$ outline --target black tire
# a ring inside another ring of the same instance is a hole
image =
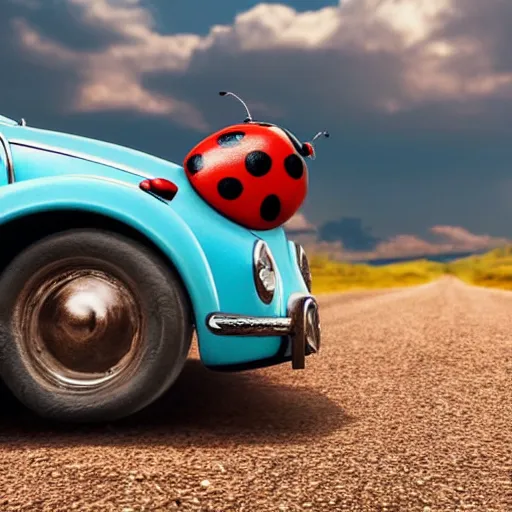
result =
[[[58,233],[40,240],[23,251],[9,264],[0,277],[0,372],[4,382],[21,402],[41,416],[62,421],[89,422],[113,420],[128,416],[148,405],[166,391],[179,375],[186,361],[192,337],[192,316],[187,295],[176,272],[168,263],[141,244],[118,234],[90,229],[81,229]]]

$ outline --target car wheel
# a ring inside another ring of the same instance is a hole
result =
[[[19,400],[41,416],[64,421],[109,421],[127,416],[141,409],[156,399],[174,382],[185,364],[192,337],[192,316],[187,295],[177,274],[168,263],[141,244],[118,234],[90,229],[81,229],[54,234],[33,244],[16,257],[0,275],[0,372],[5,383]]]

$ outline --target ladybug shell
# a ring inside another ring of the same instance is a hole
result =
[[[195,190],[209,205],[228,218],[239,224],[251,229],[264,230],[272,229],[283,224],[297,212],[306,197],[308,185],[307,166],[284,131],[274,126],[264,126],[254,123],[246,123],[227,127],[207,137],[193,148],[185,158],[184,166],[188,179]]]

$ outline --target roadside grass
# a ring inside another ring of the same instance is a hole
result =
[[[483,255],[469,257],[456,261],[450,264],[454,274],[462,280],[475,285],[501,289],[512,290],[512,246],[495,249]]]
[[[512,290],[512,246],[496,249],[482,255],[472,256],[449,263],[439,263],[421,260],[378,266],[334,261],[323,255],[315,255],[310,258],[310,265],[313,278],[313,293],[325,293],[356,290],[413,286],[427,283],[437,279],[444,275],[453,275],[466,282],[475,285],[508,290]]]
[[[324,293],[365,289],[375,289],[412,286],[427,283],[442,276],[445,272],[445,265],[425,260],[421,260],[403,263],[399,263],[376,267],[365,264],[356,264],[332,261],[323,256],[313,256],[310,262],[311,271],[313,279],[313,292],[318,293]]]

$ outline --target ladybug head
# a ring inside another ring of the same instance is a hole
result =
[[[220,91],[218,95],[225,96],[232,96],[240,102],[244,106],[247,115],[244,121],[244,123],[256,124],[260,126],[275,127],[281,129],[288,137],[299,154],[304,157],[307,158],[315,159],[315,150],[313,144],[315,140],[322,136],[327,138],[331,135],[326,131],[320,131],[313,137],[311,141],[302,143],[288,130],[271,123],[254,121],[246,104],[238,95],[237,95],[229,91]]]

